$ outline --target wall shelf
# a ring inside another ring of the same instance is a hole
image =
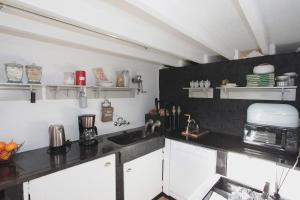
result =
[[[288,86],[286,87],[216,87],[218,88],[215,88],[220,90],[220,98],[223,99],[239,99],[258,100],[268,100],[289,101],[295,101],[296,99],[296,92],[297,86]]]
[[[42,85],[40,84],[32,84],[12,83],[0,83],[0,100],[27,100],[29,101],[31,97],[31,93],[34,92],[36,96],[36,99],[42,99]]]
[[[88,89],[87,94],[88,92],[88,98],[131,98],[135,97],[135,88],[123,87],[109,87],[93,86],[89,86]],[[92,92],[92,94],[89,93]]]
[[[77,99],[79,96],[79,91],[84,90],[85,90],[88,99],[107,98],[133,98],[135,95],[135,88],[121,87],[109,87],[91,86],[87,86],[65,85],[47,85],[46,88],[46,99]]]
[[[188,90],[189,94],[189,98],[213,98],[213,90],[215,89],[211,88],[183,88],[184,90]]]
[[[45,99],[79,99],[79,91],[84,90],[86,93],[88,99],[107,98],[131,98],[135,97],[136,88],[122,87],[111,87],[89,86],[65,85],[52,85],[30,84],[8,83],[0,83],[0,101],[11,100],[27,100],[29,101],[31,97],[31,93],[34,92],[36,96],[35,98],[36,100]]]

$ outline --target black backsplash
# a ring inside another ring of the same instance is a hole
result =
[[[296,101],[292,102],[272,101],[246,100],[220,99],[220,91],[215,89],[213,99],[188,98],[188,91],[181,88],[188,87],[191,80],[210,80],[213,88],[218,87],[223,79],[228,79],[232,82],[236,83],[240,86],[246,86],[246,74],[251,74],[254,66],[263,63],[269,63],[275,65],[275,74],[280,75],[286,72],[295,72],[300,75],[300,53],[292,53],[290,54],[283,54],[259,57],[240,60],[225,61],[221,62],[205,64],[194,64],[186,67],[178,68],[167,68],[160,70],[159,76],[160,86],[160,100],[164,102],[168,102],[176,105],[180,105],[184,113],[190,113],[195,120],[199,123],[201,127],[209,129],[212,131],[226,134],[237,135],[242,135],[242,131],[246,118],[247,109],[249,105],[255,102],[282,103],[288,103],[295,106],[300,111],[300,92],[297,88],[297,94]],[[300,78],[299,78],[297,84],[298,86]]]

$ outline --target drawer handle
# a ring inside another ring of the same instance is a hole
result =
[[[131,172],[132,170],[133,169],[129,168],[125,171],[127,172]]]
[[[104,166],[107,167],[109,167],[111,164],[111,162],[106,162]]]

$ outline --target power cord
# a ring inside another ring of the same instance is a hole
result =
[[[276,179],[275,188],[274,199],[280,199],[279,191],[283,185],[287,177],[291,170],[294,170],[297,165],[299,161],[300,155],[300,150],[299,148],[298,155],[294,164],[293,167],[289,168],[285,174],[283,179],[282,179],[285,169],[282,169],[282,172],[279,180],[278,182],[277,171],[278,166],[276,162]]]

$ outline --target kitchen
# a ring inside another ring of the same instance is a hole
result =
[[[299,163],[292,169],[299,153],[298,146],[299,102],[298,79],[300,60],[299,16],[300,3],[295,0],[282,1],[278,0],[247,1],[237,0],[206,0],[185,2],[177,1],[163,1],[127,0],[123,1],[105,0],[70,1],[0,0],[0,108],[1,112],[0,141],[6,142],[0,145],[2,156],[0,163],[0,199],[63,199],[129,199],[252,199],[249,197],[237,197],[242,190],[260,196],[254,199],[298,199],[297,182],[300,178]],[[260,128],[261,138],[254,138]],[[252,143],[256,139],[260,139],[258,143]]]

